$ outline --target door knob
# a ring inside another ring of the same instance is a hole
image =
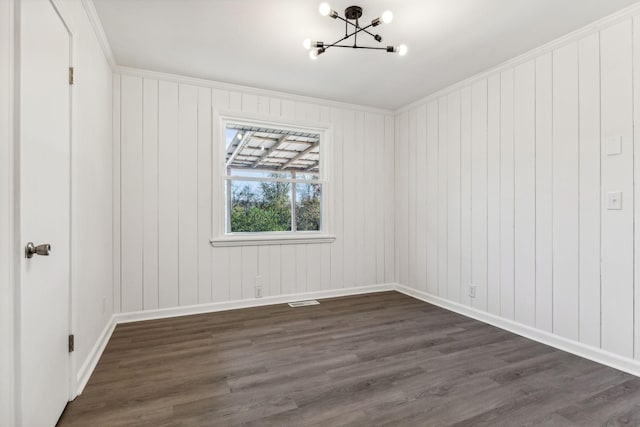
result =
[[[30,241],[25,247],[25,258],[31,259],[34,254],[45,256],[49,256],[51,251],[51,244],[43,244],[36,246]]]

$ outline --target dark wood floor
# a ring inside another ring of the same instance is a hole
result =
[[[127,324],[118,326],[83,394],[69,405],[58,425],[62,426],[209,426],[226,425],[269,426],[339,425],[502,426],[538,425],[551,426],[640,425],[640,379],[447,311],[392,291],[386,293],[322,300],[320,305],[294,309],[282,305]]]

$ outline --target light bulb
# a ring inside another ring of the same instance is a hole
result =
[[[315,60],[317,59],[318,53],[316,49],[314,49],[310,51],[309,54],[310,59]]]
[[[406,55],[408,51],[408,47],[404,44],[402,44],[398,46],[398,53],[400,56],[404,56]]]
[[[381,15],[381,19],[383,23],[388,24],[392,22],[393,20],[393,14],[391,11],[387,10]]]
[[[309,38],[305,38],[303,42],[303,47],[308,50],[311,48],[311,39]]]
[[[330,14],[331,10],[331,8],[329,4],[325,2],[324,2],[319,5],[319,13],[323,16],[327,16]]]

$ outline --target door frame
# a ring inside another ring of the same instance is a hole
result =
[[[73,222],[73,205],[74,201],[73,196],[73,156],[77,133],[76,124],[76,92],[74,84],[69,84],[69,180],[68,184],[69,204],[69,263],[68,267],[69,275],[69,291],[68,334],[73,334],[77,328],[75,304],[76,298],[76,292],[74,291],[73,258],[73,253],[74,249],[72,244],[74,235]],[[69,36],[69,67],[75,67],[76,63],[76,52],[77,44],[74,37],[75,33],[70,24],[70,20],[66,18],[61,0],[48,0],[56,12],[66,29]],[[70,352],[68,362],[69,366],[68,393],[68,401],[73,401],[77,396],[76,353]]]
[[[18,266],[19,259],[17,255],[19,222],[16,210],[18,206],[16,202],[18,195],[18,140],[15,134],[18,119],[15,113],[17,105],[15,93],[17,86],[17,46],[15,34],[17,0],[0,2],[0,16],[2,20],[0,27],[0,52],[3,68],[0,72],[0,109],[1,113],[0,118],[0,158],[3,164],[0,173],[0,206],[7,206],[0,213],[0,234],[7,237],[0,242],[0,341],[9,344],[0,351],[0,377],[6,379],[0,383],[0,425],[15,425],[17,403],[15,397],[16,385],[15,370],[17,366],[15,357],[17,348],[15,315]]]
[[[8,111],[7,132],[0,135],[0,154],[7,154],[7,179],[0,181],[0,199],[8,202],[7,216],[0,215],[0,229],[9,236],[6,246],[9,252],[7,257],[0,260],[0,267],[6,267],[8,280],[5,287],[0,287],[0,296],[7,301],[6,313],[0,318],[7,326],[0,329],[0,340],[12,343],[13,351],[8,351],[6,355],[0,353],[0,372],[6,380],[0,388],[0,408],[8,410],[0,412],[0,425],[20,425],[22,421],[21,410],[21,397],[20,358],[20,323],[21,319],[20,304],[22,282],[21,265],[23,254],[24,237],[21,232],[21,224],[20,135],[20,75],[21,69],[20,40],[21,0],[11,0],[3,3],[6,8],[9,27],[7,32],[8,40],[1,34],[0,41],[3,47],[7,44],[9,61],[8,80],[0,82],[0,93],[7,94],[5,107]],[[72,271],[72,233],[72,155],[76,140],[76,96],[73,84],[69,86],[69,180],[68,184],[69,198],[69,295],[68,330],[70,335],[76,328],[75,294]],[[51,5],[63,24],[69,36],[69,67],[75,67],[76,59],[76,45],[70,21],[66,18],[61,0],[45,0]],[[73,351],[69,356],[68,401],[73,400],[77,395],[76,357]],[[1,255],[4,247],[0,247]]]

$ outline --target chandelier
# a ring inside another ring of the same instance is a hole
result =
[[[320,41],[313,41],[308,38],[303,41],[303,45],[305,49],[310,50],[309,55],[312,60],[314,60],[328,49],[332,47],[336,47],[358,49],[383,50],[392,53],[397,53],[401,56],[406,55],[408,49],[406,45],[390,46],[383,47],[379,46],[368,46],[358,45],[358,34],[363,33],[367,34],[380,44],[383,38],[378,34],[373,33],[369,30],[381,24],[389,24],[393,19],[393,15],[391,11],[384,11],[381,16],[371,21],[368,25],[361,27],[359,21],[363,13],[363,9],[358,6],[350,6],[346,8],[342,17],[326,2],[320,4],[319,11],[322,16],[328,16],[334,19],[339,19],[345,23],[345,36],[330,44]],[[345,44],[349,38],[353,38],[353,44]]]

